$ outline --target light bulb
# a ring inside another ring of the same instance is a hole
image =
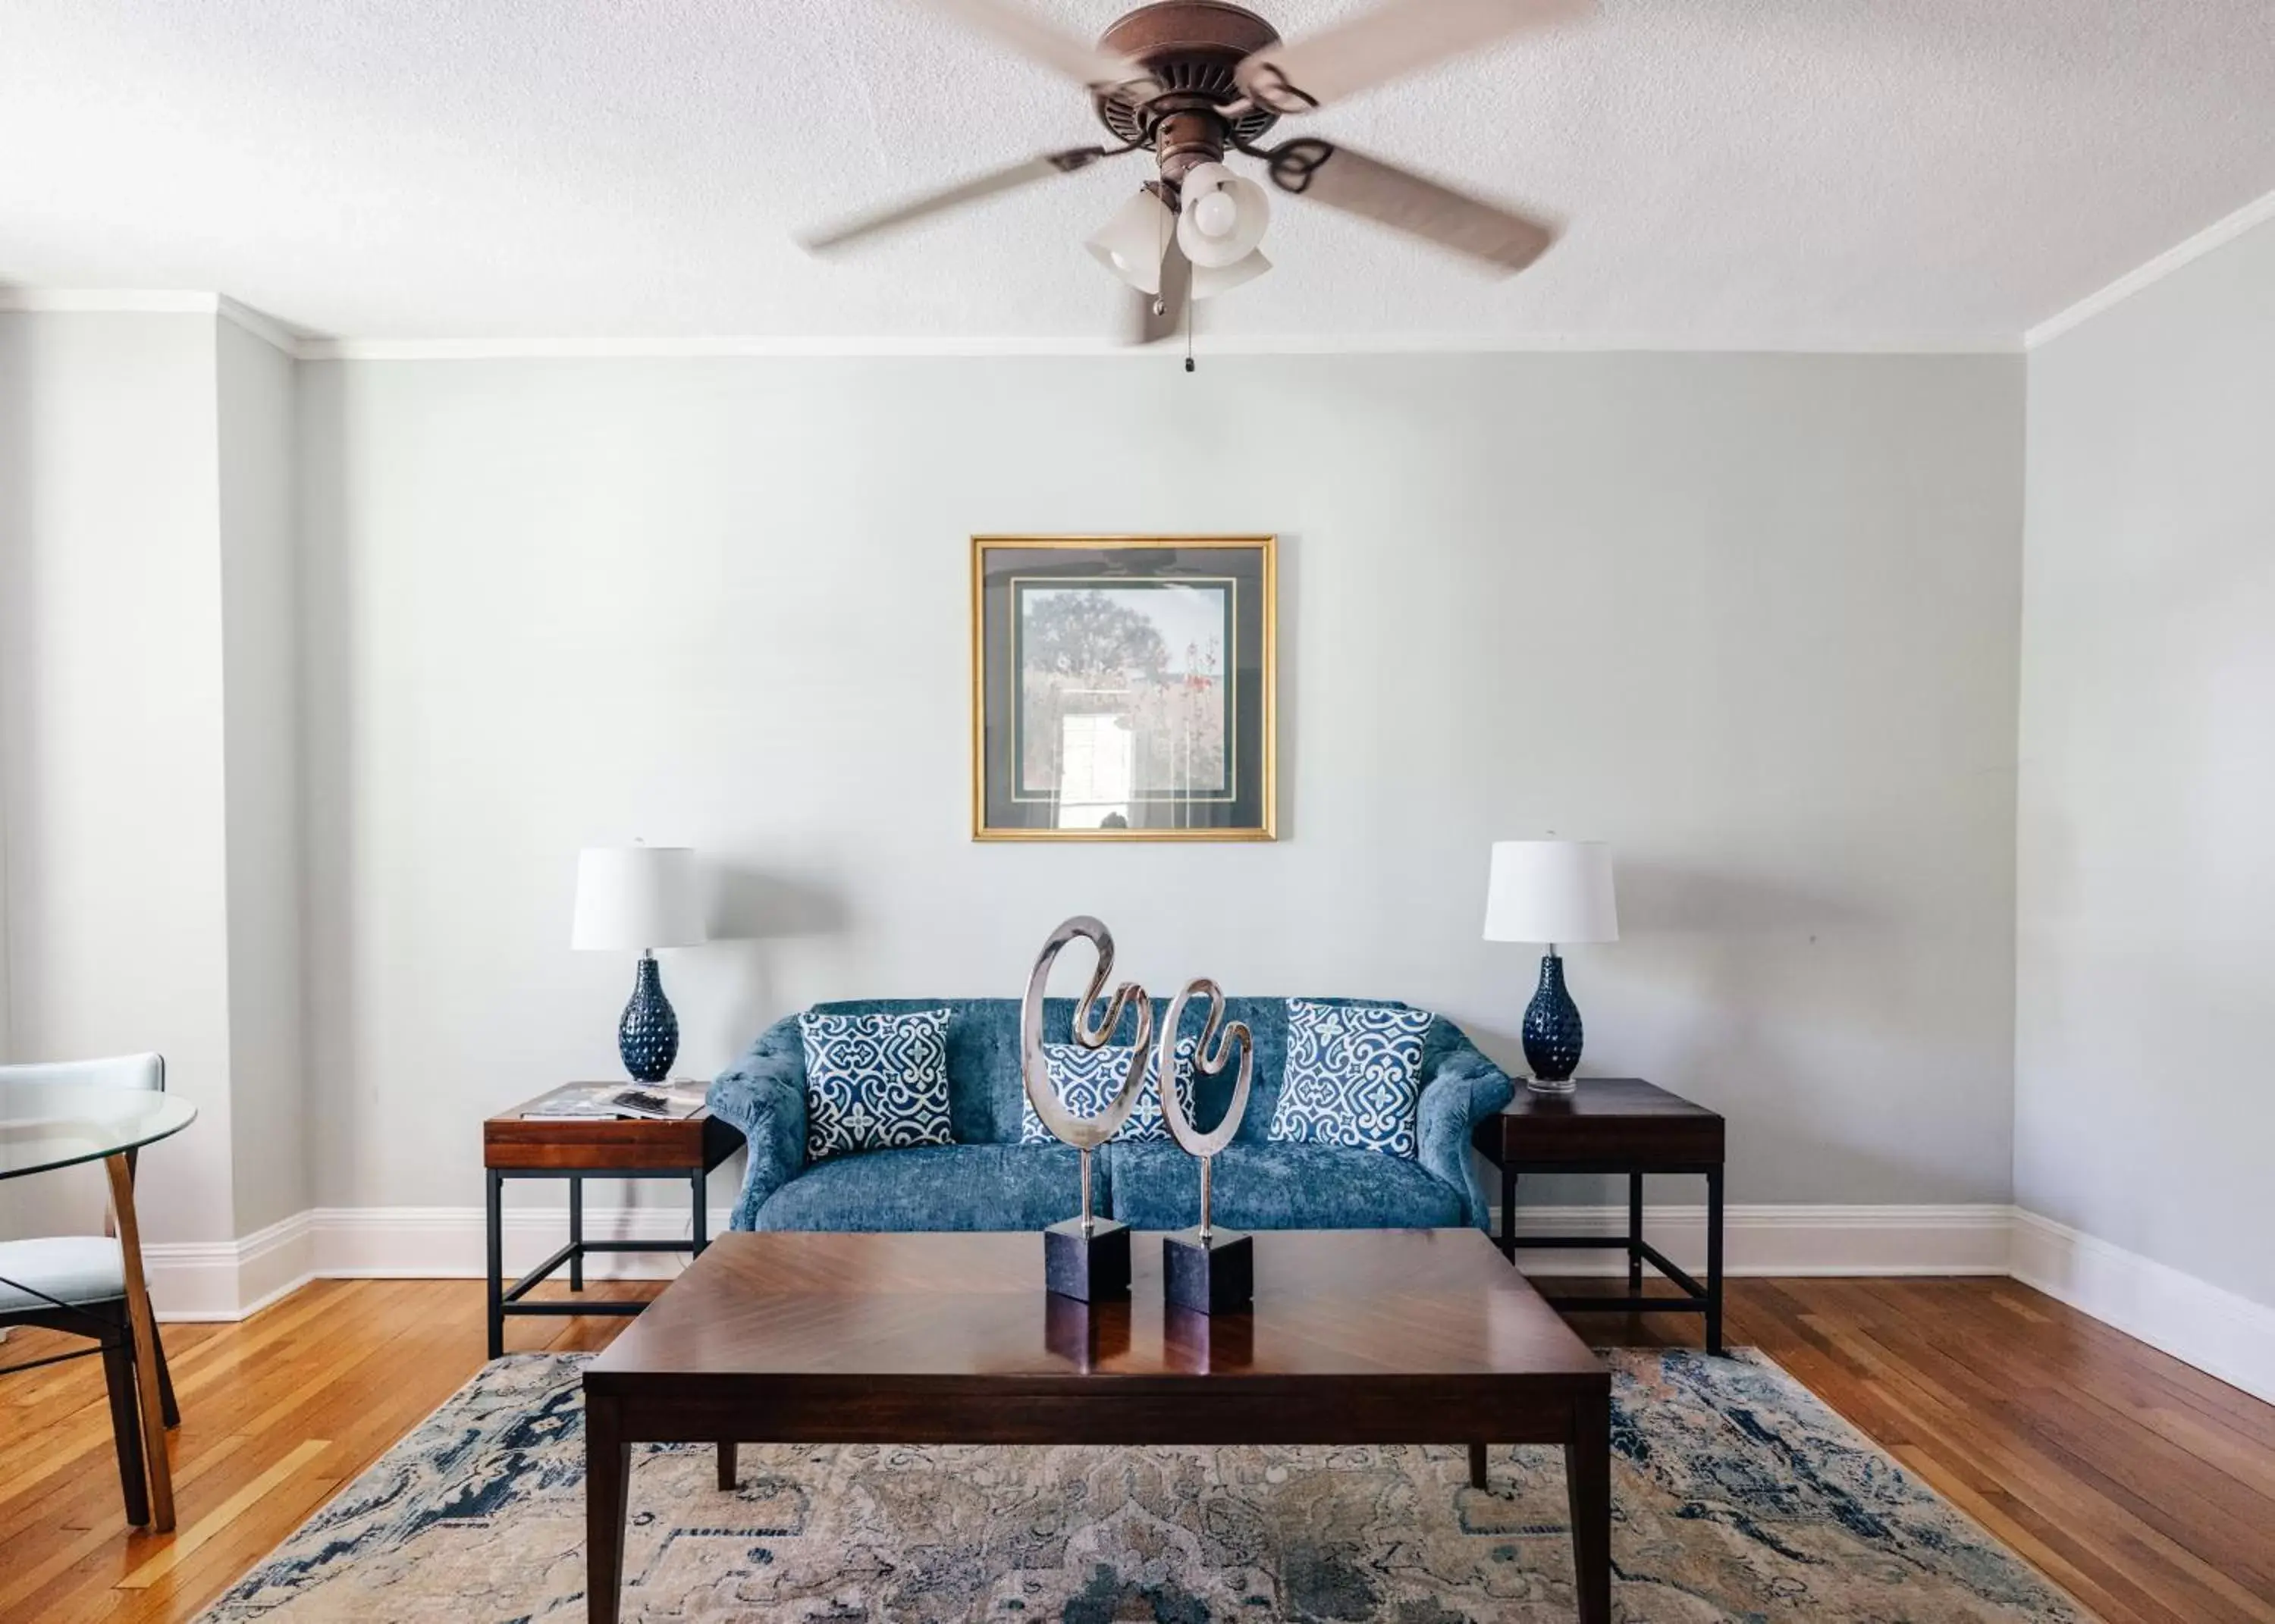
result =
[[[1238,223],[1239,212],[1236,201],[1227,191],[1220,189],[1205,193],[1192,205],[1196,229],[1213,238],[1222,238],[1232,232]]]

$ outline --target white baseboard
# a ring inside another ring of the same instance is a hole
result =
[[[2275,1403],[2275,1311],[2181,1272],[2028,1211],[2017,1209],[2013,1220],[2012,1277],[2256,1397]]]
[[[488,1272],[484,1211],[469,1207],[313,1208],[234,1243],[152,1243],[145,1248],[154,1302],[163,1320],[226,1320],[242,1318],[311,1278],[481,1278]],[[2011,1209],[2002,1206],[1733,1206],[1726,1209],[1726,1272],[1735,1275],[1855,1275],[2005,1273]],[[511,1208],[503,1224],[503,1265],[516,1276],[543,1259],[566,1239],[565,1208]],[[683,1240],[690,1227],[683,1208],[587,1208],[586,1234],[590,1239]],[[1678,1264],[1697,1273],[1704,1269],[1704,1206],[1651,1206],[1645,1212],[1645,1237]],[[1521,1231],[1538,1234],[1624,1234],[1623,1207],[1540,1207],[1519,1212]],[[592,1278],[669,1279],[684,1262],[668,1253],[588,1258]],[[1519,1262],[1535,1272],[1617,1272],[1622,1254],[1576,1249],[1525,1254]],[[725,1232],[729,1212],[722,1207],[709,1215],[712,1235]]]
[[[314,1278],[482,1278],[488,1273],[485,1209],[471,1207],[318,1208],[302,1212],[235,1243],[149,1243],[144,1251],[154,1308],[162,1321],[223,1321],[241,1318]],[[502,1225],[503,1266],[510,1279],[536,1265],[567,1240],[566,1208],[508,1208]],[[685,1208],[586,1207],[586,1235],[589,1240],[676,1240],[687,1238],[691,1223]],[[589,1279],[665,1279],[680,1271],[685,1258],[664,1253],[588,1257],[585,1269]],[[724,1233],[731,1209],[722,1207],[709,1212],[710,1234]]]
[[[2275,1311],[2041,1217],[2005,1205],[1729,1205],[1725,1212],[1725,1272],[1732,1276],[2009,1275],[2252,1394],[2275,1402]],[[312,1278],[481,1278],[488,1272],[484,1209],[469,1207],[312,1208],[234,1243],[155,1243],[145,1248],[154,1301],[164,1320],[241,1319]],[[565,1208],[511,1208],[505,1212],[502,1241],[505,1272],[518,1277],[566,1240]],[[589,1239],[678,1240],[689,1233],[684,1207],[588,1208],[586,1230]],[[1693,1274],[1704,1272],[1704,1207],[1646,1206],[1644,1236]],[[1627,1216],[1621,1205],[1520,1208],[1520,1234],[1622,1236]],[[1621,1249],[1525,1250],[1517,1261],[1528,1273],[1618,1275],[1625,1270]],[[664,1252],[588,1258],[590,1279],[667,1279],[684,1266],[684,1258]],[[727,1208],[709,1213],[711,1234],[727,1230]]]
[[[1726,1205],[1724,1215],[1725,1274],[1732,1276],[2004,1275],[2007,1272],[2012,1209],[2005,1205]],[[1677,1265],[1697,1275],[1706,1268],[1705,1207],[1702,1205],[1646,1205],[1644,1238]],[[1516,1225],[1520,1235],[1625,1235],[1628,1212],[1622,1205],[1519,1208]],[[1520,1250],[1517,1264],[1529,1273],[1624,1274],[1624,1247],[1616,1250],[1553,1249]]]

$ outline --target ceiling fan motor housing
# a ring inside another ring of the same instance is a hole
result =
[[[1220,161],[1227,143],[1252,144],[1277,121],[1274,113],[1254,107],[1228,120],[1218,110],[1241,99],[1233,70],[1243,59],[1281,41],[1274,26],[1251,11],[1222,0],[1159,0],[1124,15],[1107,30],[1098,42],[1103,49],[1144,65],[1164,88],[1142,103],[1114,91],[1099,94],[1093,99],[1101,122],[1122,141],[1153,147],[1163,180],[1174,186],[1197,163]]]

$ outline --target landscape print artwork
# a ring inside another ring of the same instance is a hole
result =
[[[1270,838],[1267,812],[1271,562],[1269,539],[981,538],[975,548],[978,739],[975,834],[984,838]]]
[[[1020,582],[1016,585],[1016,745],[1020,798],[1052,797],[1060,804],[1062,827],[1082,827],[1084,812],[1095,808],[1102,820],[1135,800],[1232,797],[1231,765],[1236,729],[1228,671],[1234,638],[1235,581],[1173,581],[1133,585],[1104,580],[1084,582]]]

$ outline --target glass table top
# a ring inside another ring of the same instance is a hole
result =
[[[179,1096],[158,1091],[74,1084],[12,1083],[0,1079],[0,1179],[34,1173],[117,1154],[169,1137],[187,1126],[196,1116],[196,1107]]]

